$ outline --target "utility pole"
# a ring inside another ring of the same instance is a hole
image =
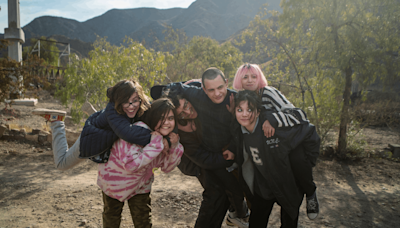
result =
[[[19,0],[8,0],[8,28],[5,28],[4,39],[9,41],[8,52],[8,57],[9,57],[14,60],[20,62],[22,62],[22,45],[25,41],[25,35],[23,31],[20,26],[20,5]]]

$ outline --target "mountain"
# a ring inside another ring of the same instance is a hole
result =
[[[240,30],[246,27],[256,14],[264,3],[269,3],[269,9],[280,10],[279,4],[280,0],[197,0],[190,5],[187,9],[183,8],[160,9],[150,8],[120,9],[112,9],[101,15],[83,22],[60,17],[48,16],[37,17],[23,28],[27,40],[33,37],[37,37],[44,36],[48,37],[57,35],[66,37],[73,40],[76,39],[86,42],[94,42],[97,36],[104,37],[112,44],[119,45],[127,35],[140,42],[144,40],[147,41],[154,35],[159,39],[163,38],[163,31],[167,24],[177,29],[183,29],[189,37],[198,36],[206,36],[218,40],[223,40]]]

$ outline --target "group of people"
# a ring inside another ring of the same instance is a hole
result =
[[[123,204],[127,200],[135,227],[151,227],[151,186],[154,179],[154,168],[158,168],[167,173],[177,166],[183,174],[196,177],[204,189],[203,196],[195,227],[221,227],[225,217],[228,225],[240,227],[267,227],[269,216],[275,202],[281,206],[281,219],[282,227],[297,227],[300,206],[305,193],[307,205],[307,216],[314,220],[320,211],[312,171],[319,153],[320,140],[313,125],[309,123],[305,113],[294,106],[278,90],[269,86],[259,66],[255,64],[244,64],[238,68],[233,83],[234,90],[228,89],[228,83],[222,71],[212,67],[203,72],[201,79],[175,83],[151,88],[152,103],[145,94],[141,86],[133,79],[123,80],[107,90],[109,101],[106,108],[89,116],[79,138],[70,149],[65,138],[64,111],[41,109],[35,109],[32,113],[42,116],[51,123],[54,159],[57,169],[66,170],[87,159],[98,163],[98,185],[102,191],[104,207],[103,214],[103,227],[120,227]]]

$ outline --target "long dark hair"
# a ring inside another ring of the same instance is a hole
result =
[[[163,90],[162,97],[170,98],[169,99],[171,100],[175,107],[175,110],[180,107],[180,103],[179,100],[182,99],[186,99],[184,95],[183,96],[183,91],[182,91],[178,89],[171,89],[169,88],[164,91]],[[176,118],[178,124],[182,126],[186,126],[188,123],[186,119],[178,119]],[[198,127],[197,125],[196,127]]]
[[[256,111],[260,112],[262,107],[262,105],[261,100],[259,96],[255,91],[243,90],[244,91],[239,91],[236,95],[234,100],[235,102],[235,111],[238,106],[239,106],[240,102],[244,101],[248,101],[248,107],[252,109],[254,111],[253,114]]]
[[[149,109],[150,105],[150,103],[147,97],[144,93],[144,91],[140,84],[133,79],[125,79],[121,81],[120,81],[115,85],[107,90],[107,97],[109,98],[109,102],[114,102],[116,111],[120,114],[126,114],[123,110],[122,104],[124,103],[128,103],[129,102],[129,98],[136,92],[138,93],[138,97],[142,100],[141,101],[137,115],[139,117],[147,110]]]
[[[176,118],[177,118],[175,107],[171,100],[167,98],[160,98],[156,100],[151,104],[151,107],[147,112],[145,116],[144,122],[151,128],[149,129],[155,130],[155,128],[160,120],[162,120],[162,125],[165,121],[169,112],[172,111],[174,114],[175,123],[177,122]]]

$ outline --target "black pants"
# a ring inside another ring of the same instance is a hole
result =
[[[229,172],[225,169],[215,169],[217,170],[212,170],[212,172],[219,180],[225,189],[228,199],[230,203],[230,207],[229,210],[231,211],[235,211],[237,217],[242,218],[246,217],[248,209],[247,206],[246,202],[244,199],[244,194],[241,188],[237,178],[235,177],[233,173]]]
[[[276,199],[268,200],[266,200],[256,194],[255,194],[251,201],[252,208],[249,220],[249,228],[258,228],[263,227],[261,228],[267,227],[268,221],[273,207],[275,203],[279,203]],[[292,219],[281,207],[281,228],[296,228],[298,223],[298,216],[294,219]]]
[[[222,223],[230,204],[229,200],[224,188],[219,179],[214,173],[210,170],[201,169],[201,174],[197,177],[204,189],[203,193],[203,197],[200,208],[197,220],[196,221],[195,228],[221,228]]]
[[[127,202],[129,206],[134,226],[134,227],[139,228],[148,228],[152,227],[151,208],[151,202],[150,193],[146,193],[144,194],[138,194],[130,198]],[[108,196],[102,191],[103,197],[104,206],[103,217],[103,228],[120,228],[122,209],[123,211],[124,202],[120,202],[119,200],[112,198]]]
[[[296,148],[290,152],[289,157],[293,174],[299,187],[304,191],[307,197],[312,196],[315,191],[316,187],[316,186],[313,180],[312,167],[311,163],[309,162],[307,158],[304,150],[302,146],[301,145]]]

